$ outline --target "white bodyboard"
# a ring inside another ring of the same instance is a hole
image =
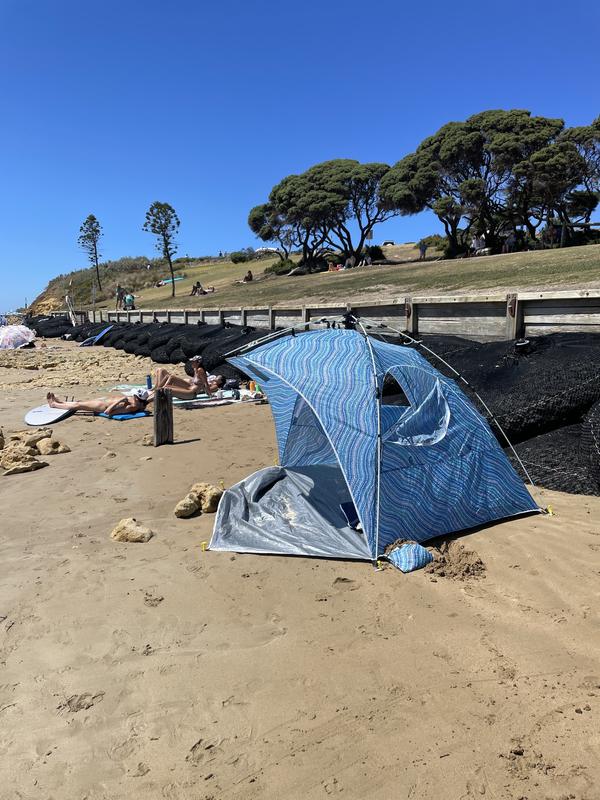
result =
[[[25,415],[24,420],[27,425],[39,427],[46,426],[57,422],[70,416],[75,412],[71,409],[66,409],[52,408],[46,404],[31,410]]]

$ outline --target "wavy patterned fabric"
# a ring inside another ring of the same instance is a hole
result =
[[[332,329],[285,336],[230,360],[234,365],[257,380],[269,398],[274,416],[281,466],[296,467],[337,463],[347,484],[374,558],[381,554],[387,545],[399,537],[420,541],[537,509],[536,505],[512,467],[486,423],[452,380],[445,378],[414,350],[370,339],[357,331]],[[400,384],[411,406],[382,406],[380,398],[385,377],[388,373]],[[381,429],[381,444],[378,448],[379,425]]]

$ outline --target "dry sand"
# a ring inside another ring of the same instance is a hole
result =
[[[277,457],[269,407],[230,407],[175,412],[176,445],[154,449],[140,444],[152,421],[113,422],[91,417],[71,418],[54,427],[73,452],[51,457],[50,467],[31,474],[0,477],[0,797],[48,800],[225,800],[342,798],[382,800],[460,798],[591,800],[600,797],[600,648],[599,643],[600,499],[545,492],[537,498],[552,505],[557,516],[510,521],[462,538],[462,544],[475,551],[487,566],[483,577],[459,580],[421,571],[405,576],[389,567],[378,572],[369,564],[203,552],[200,543],[209,539],[213,516],[176,520],[171,509],[194,481],[233,482]],[[103,350],[64,352],[61,345],[34,357],[54,356],[50,370],[0,369],[0,417],[5,430],[21,429],[24,410],[41,402],[45,389],[74,391],[63,371],[70,358],[80,358],[78,396],[103,389],[118,377],[101,366],[117,357],[123,378],[143,379],[148,362]],[[121,544],[108,538],[115,522],[132,515],[156,533],[146,544]],[[99,361],[86,380],[85,360]],[[24,352],[11,358],[19,363],[34,356]]]

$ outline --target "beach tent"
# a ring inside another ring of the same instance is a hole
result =
[[[440,374],[416,350],[376,340],[355,330],[328,329],[281,336],[229,360],[256,381],[268,396],[274,416],[280,463],[257,472],[224,492],[217,514],[210,549],[244,552],[297,554],[374,560],[397,538],[421,541],[539,509],[513,469],[488,426],[453,381]]]

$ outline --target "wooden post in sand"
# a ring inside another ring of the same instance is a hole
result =
[[[173,417],[172,394],[170,389],[158,389],[155,391],[154,404],[154,446],[157,447],[164,444],[173,444]]]

